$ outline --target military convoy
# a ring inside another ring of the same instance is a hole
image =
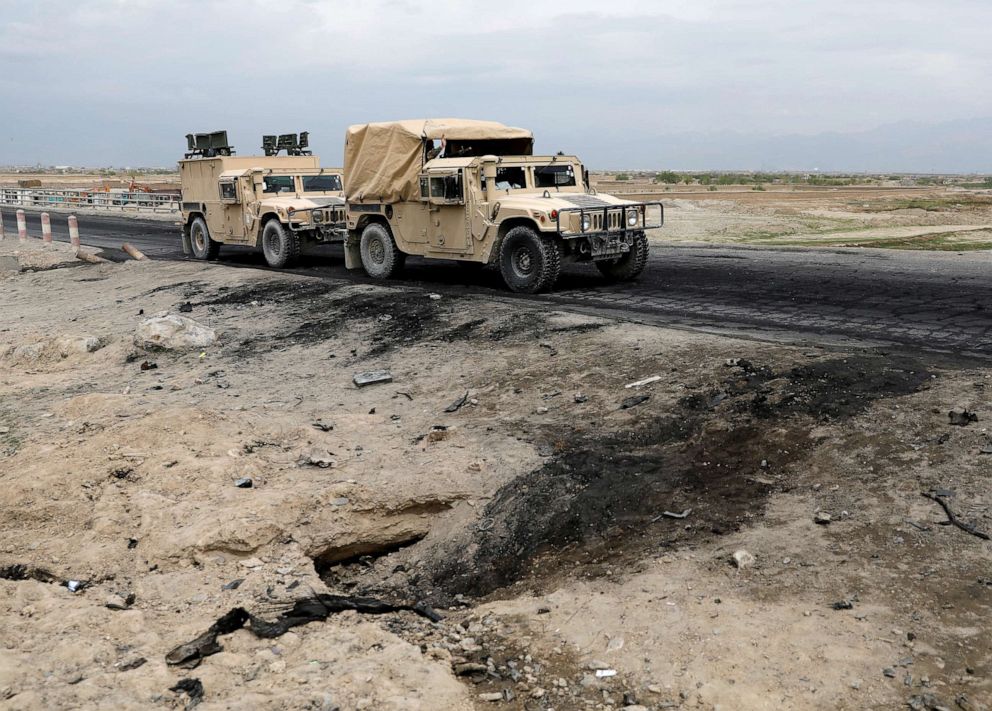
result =
[[[467,265],[496,265],[510,290],[529,294],[552,289],[565,262],[591,262],[610,280],[636,279],[647,263],[649,247],[645,230],[663,226],[664,210],[660,202],[633,202],[598,193],[589,186],[588,174],[578,157],[562,155],[534,156],[532,132],[487,121],[440,119],[361,124],[348,127],[344,149],[345,201],[340,190],[323,193],[319,207],[306,189],[304,165],[278,163],[303,156],[236,158],[230,155],[213,158],[189,156],[179,164],[183,183],[184,243],[197,258],[213,258],[219,242],[260,246],[271,266],[283,266],[298,255],[301,240],[344,241],[346,268],[363,268],[371,278],[389,279],[401,269],[407,255],[454,260]],[[291,195],[266,197],[271,180],[278,177]],[[321,172],[314,157],[310,175],[339,175]]]
[[[342,242],[346,236],[344,217],[343,177],[340,171],[320,168],[319,160],[307,150],[307,134],[302,134],[302,141],[293,134],[263,137],[264,156],[237,156],[224,131],[187,136],[188,152],[179,165],[181,188],[182,241],[184,253],[199,259],[215,259],[224,243],[261,249],[267,263],[273,267],[286,267],[296,261],[306,244]],[[284,148],[288,155],[277,155]]]

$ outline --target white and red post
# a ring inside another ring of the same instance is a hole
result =
[[[68,218],[68,224],[70,243],[73,249],[78,252],[80,248],[80,241],[77,216],[71,214]]]
[[[51,244],[53,240],[51,226],[50,217],[47,212],[42,212],[40,216],[41,220],[42,239],[45,244]]]
[[[27,240],[27,232],[26,219],[24,210],[20,209],[16,211],[16,216],[19,241],[23,242]]]
[[[3,219],[2,211],[0,211],[0,240],[4,240],[5,238],[5,233]]]

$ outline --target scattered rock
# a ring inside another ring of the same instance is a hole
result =
[[[831,523],[832,519],[831,515],[825,512],[819,511],[814,516],[814,523],[821,525],[827,525]]]
[[[832,603],[831,608],[835,610],[848,610],[853,609],[853,602],[845,600]]]
[[[253,480],[249,477],[243,477],[235,480],[234,485],[238,488],[253,488]]]
[[[221,590],[237,590],[244,581],[243,577],[240,579],[236,579],[223,585]]]
[[[585,668],[591,671],[595,671],[609,669],[610,667],[609,663],[596,659],[591,659],[585,664]]]
[[[305,465],[315,466],[321,468],[331,468],[336,465],[336,461],[333,457],[333,453],[323,450],[315,449],[308,453],[302,458],[301,462]]]
[[[353,379],[354,384],[359,388],[371,385],[389,383],[393,381],[393,375],[388,371],[380,370],[378,371],[366,371],[354,374]]]
[[[157,363],[152,362],[145,359],[140,365],[140,371],[147,371],[157,369],[158,367]]]
[[[173,314],[144,320],[138,327],[134,337],[134,345],[145,350],[181,350],[193,348],[205,348],[215,343],[217,339],[215,331],[191,319]]]
[[[573,399],[575,403],[580,404],[584,403],[588,401],[588,396],[580,392],[575,394]]]
[[[503,692],[490,692],[486,693],[481,693],[478,698],[482,701],[491,702],[500,702],[504,700]]]
[[[748,551],[743,549],[740,549],[733,554],[733,561],[738,569],[743,569],[747,567],[753,566],[756,561],[755,556]]]

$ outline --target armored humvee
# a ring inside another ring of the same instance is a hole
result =
[[[307,150],[307,133],[263,137],[264,156],[236,156],[227,141],[226,132],[187,135],[188,151],[179,164],[182,195],[182,242],[184,252],[200,259],[216,259],[222,243],[260,248],[268,265],[282,268],[296,261],[305,243],[342,242],[346,235],[344,218],[343,177],[340,171],[320,168],[318,159]],[[288,155],[277,155],[284,148]]]
[[[661,203],[628,201],[596,192],[588,186],[588,175],[578,157],[562,155],[534,156],[532,132],[492,122],[451,119],[429,119],[355,125],[348,128],[344,152],[347,181],[347,216],[346,267],[363,267],[371,277],[387,278],[395,274],[408,254],[456,260],[475,265],[497,264],[510,290],[533,294],[553,287],[564,261],[593,262],[606,277],[615,280],[631,280],[643,271],[649,254],[645,230],[663,225],[664,212]]]

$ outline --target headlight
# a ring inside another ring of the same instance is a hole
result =
[[[638,223],[639,217],[637,208],[626,211],[628,212],[626,217],[628,227],[635,227]]]
[[[290,219],[294,216],[296,211],[295,208],[290,207],[289,209],[288,207],[287,214]]]
[[[319,210],[314,210],[312,214],[313,214],[313,223],[321,223],[323,220],[323,213]]]
[[[589,215],[583,214],[581,220],[581,228],[583,232],[589,230],[591,226],[591,219]]]

